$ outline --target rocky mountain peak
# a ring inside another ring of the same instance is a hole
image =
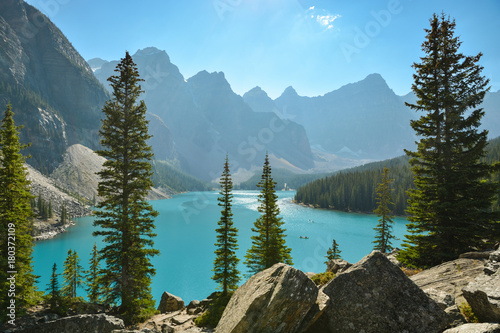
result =
[[[143,49],[139,49],[134,55],[135,56],[150,56],[158,54],[163,54],[167,56],[169,63],[170,61],[170,60],[166,52],[155,47],[147,47]]]
[[[292,86],[290,86],[286,88],[279,98],[288,98],[297,97],[299,96],[296,91]]]
[[[188,79],[188,83],[195,85],[200,85],[208,87],[219,88],[227,89],[232,91],[229,82],[226,80],[225,75],[222,71],[220,72],[214,72],[210,73],[204,70],[198,73],[192,77]]]
[[[257,86],[251,89],[243,95],[243,99],[244,98],[247,96],[264,95],[268,97],[267,93],[261,88],[261,87]]]

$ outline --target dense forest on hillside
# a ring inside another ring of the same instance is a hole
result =
[[[390,169],[390,177],[396,180],[392,183],[394,207],[394,215],[405,215],[408,197],[406,191],[413,186],[413,176],[408,163],[408,157],[402,156],[397,158],[384,161],[371,163],[358,167],[339,172],[334,174],[311,182],[298,188],[295,198],[296,202],[316,207],[346,211],[363,212],[371,213],[376,207],[376,188],[381,179],[384,165]],[[485,159],[487,163],[500,162],[500,137],[489,142]],[[495,207],[500,207],[500,199],[495,203]],[[500,177],[499,173],[494,177]]]
[[[174,192],[199,191],[207,191],[211,189],[211,186],[201,180],[175,168],[175,167],[164,161],[155,161],[152,163],[153,173],[152,180],[155,186]]]
[[[301,186],[308,183],[320,178],[326,177],[326,174],[297,174],[291,171],[284,169],[276,168],[278,169],[273,169],[273,178],[276,183],[276,189],[281,190],[285,188],[285,183],[287,189],[296,189]],[[258,190],[257,184],[260,180],[262,174],[255,173],[251,178],[235,187],[235,189],[242,190]]]

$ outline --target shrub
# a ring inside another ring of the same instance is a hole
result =
[[[225,296],[221,293],[217,293],[211,301],[206,311],[194,320],[195,324],[199,327],[207,327],[207,326],[215,328],[220,320],[225,309],[234,292],[228,292]]]
[[[473,312],[471,306],[466,302],[465,302],[460,305],[459,304],[459,308],[463,316],[464,316],[468,323],[479,323],[479,319],[477,317]]]
[[[312,276],[311,279],[318,287],[322,286],[326,284],[330,281],[335,277],[335,274],[331,272],[325,272],[323,273],[319,273]]]
[[[405,275],[409,277],[413,275],[417,274],[423,271],[423,269],[421,268],[403,267],[401,267],[401,269],[405,274]]]

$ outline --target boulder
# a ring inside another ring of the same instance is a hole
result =
[[[495,250],[497,251],[494,251],[490,254],[488,262],[485,264],[484,271],[487,275],[492,275],[496,273],[500,267],[500,250]]]
[[[399,267],[403,266],[402,265],[397,258],[401,250],[399,248],[395,248],[389,253],[387,253],[385,254],[388,259],[394,264]]]
[[[463,253],[459,255],[459,258],[468,259],[488,259],[490,256],[492,252],[493,251],[484,251],[480,252],[477,251],[473,252],[469,252]]]
[[[298,332],[301,322],[316,301],[318,293],[318,289],[315,285],[303,272],[284,264],[276,264],[270,268],[256,274],[252,277],[234,293],[225,310],[215,331],[219,333],[257,332],[261,333]]]
[[[463,295],[471,307],[473,312],[481,322],[500,322],[500,271],[498,271],[492,275],[487,275],[485,274],[476,278],[473,282],[469,283],[463,290]]]
[[[500,262],[500,250],[496,250],[494,251],[490,254],[489,259],[491,261]]]
[[[462,258],[444,263],[421,272],[410,277],[410,279],[422,289],[432,295],[432,290],[437,290],[452,296],[456,299],[459,298],[457,306],[463,302],[462,293],[462,289],[475,279],[477,277],[483,275],[483,271],[485,260],[469,259]]]
[[[167,292],[164,292],[161,298],[160,303],[158,307],[158,311],[162,312],[160,313],[164,313],[171,312],[181,310],[184,308],[184,301],[179,297],[171,294]]]
[[[467,323],[466,319],[460,310],[459,306],[458,305],[454,305],[445,309],[445,311],[450,319],[451,323],[450,322],[450,327],[455,327]]]
[[[83,315],[79,315],[66,317],[34,326],[30,328],[20,331],[23,333],[52,333],[56,332],[73,333],[91,333],[95,332],[104,333],[110,333],[117,329],[124,329],[124,321],[115,317],[103,314],[85,314]]]
[[[444,310],[451,306],[455,305],[455,297],[452,295],[442,290],[437,290],[433,288],[430,288],[423,291],[432,299]]]
[[[470,324],[466,324],[456,327],[445,330],[443,333],[500,333],[500,324],[488,323],[478,323],[480,324],[472,323],[468,323]]]
[[[342,259],[333,259],[328,262],[326,271],[329,272],[336,274],[340,273],[346,270],[350,267],[352,266],[352,264]]]
[[[195,315],[200,313],[203,311],[204,307],[205,306],[202,306],[201,302],[197,300],[192,300],[188,305],[186,308],[187,314],[191,315]]]
[[[304,330],[308,333],[352,332],[376,333],[381,332],[420,332],[424,333],[441,332],[449,323],[449,318],[445,312],[401,271],[397,266],[392,263],[380,252],[374,251],[343,273],[339,274],[322,289],[329,299],[321,315]]]

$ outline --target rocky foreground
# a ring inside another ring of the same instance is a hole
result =
[[[216,329],[194,327],[193,319],[208,308],[209,300],[193,301],[186,307],[183,300],[166,292],[162,296],[158,309],[161,313],[134,329],[125,329],[122,320],[105,314],[89,314],[44,321],[42,317],[34,327],[15,331],[46,333],[58,332],[73,333],[93,332],[112,333],[161,333],[192,332],[236,333],[240,332],[271,333],[289,332],[294,333],[318,333],[351,332],[378,333],[385,332],[430,333],[434,332],[457,333],[481,333],[500,332],[500,251],[467,254],[458,259],[407,277],[400,268],[385,255],[376,250],[352,266],[343,261],[330,262],[329,269],[336,270],[336,277],[319,289],[306,274],[285,264],[278,264],[253,276],[235,292],[226,308]],[[468,304],[481,323],[468,323],[459,308],[464,308]]]

